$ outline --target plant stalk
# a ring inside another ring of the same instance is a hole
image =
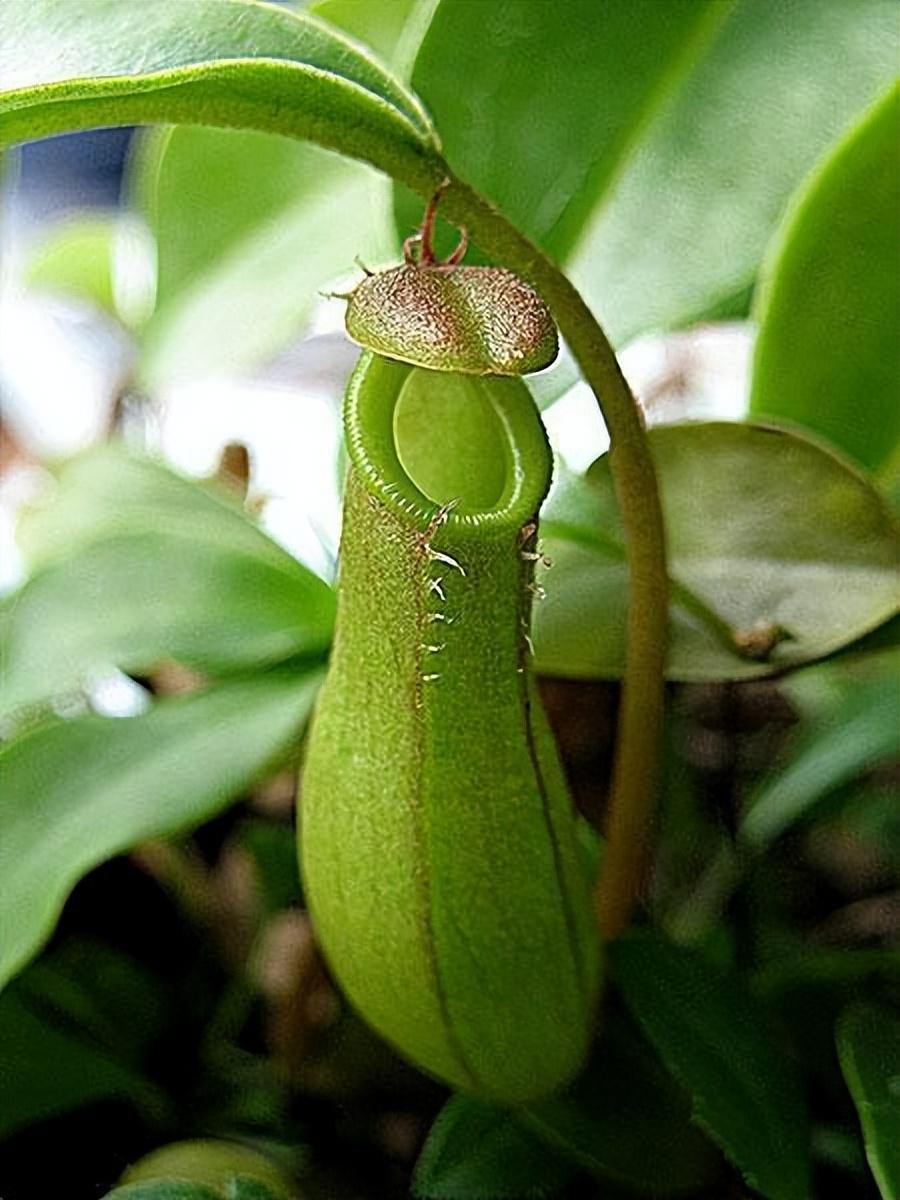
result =
[[[625,533],[630,589],[626,661],[606,833],[607,848],[596,894],[596,913],[602,937],[611,941],[629,926],[639,901],[652,852],[664,703],[663,675],[666,651],[669,583],[667,574],[664,526],[657,484],[640,410],[605,334],[577,290],[554,263],[469,186],[452,175],[441,200],[444,215],[465,228],[482,249],[532,283],[548,305],[585,378],[595,394],[611,438],[610,463]]]

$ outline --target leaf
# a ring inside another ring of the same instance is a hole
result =
[[[778,1022],[791,1046],[791,1055],[804,1075],[808,1094],[816,1096],[817,1110],[839,1112],[845,1105],[845,1089],[835,1045],[835,1026],[841,1011],[854,1003],[896,997],[900,986],[900,956],[890,948],[812,950],[791,940],[779,955],[752,973],[750,983],[754,993]]]
[[[88,302],[129,327],[138,326],[153,308],[154,275],[153,260],[154,248],[150,245],[146,228],[140,221],[127,212],[69,217],[52,226],[27,259],[23,273],[23,281],[29,287]]]
[[[226,1196],[226,1200],[285,1200],[287,1194],[282,1189],[274,1190],[262,1182],[253,1179],[237,1177],[232,1182]]]
[[[735,978],[722,974],[698,954],[651,934],[635,934],[609,945],[612,972],[625,1003],[676,1079],[689,1091],[693,1099],[694,1117],[742,1172],[750,1185],[769,1200],[806,1200],[810,1194],[810,1158],[808,1130],[802,1095],[788,1060],[770,1037],[761,1015]]]
[[[896,352],[896,332],[900,324],[900,278],[895,253],[900,235],[900,174],[896,166],[896,150],[900,134],[900,90],[894,85],[824,159],[796,200],[779,235],[756,307],[760,326],[754,362],[751,412],[797,423],[817,432],[872,470],[888,462],[900,439],[900,360]]]
[[[895,1010],[869,1004],[861,1004],[847,1010],[839,1020],[836,1035],[842,1070],[858,1111],[868,1162],[884,1200],[897,1200],[900,1195],[900,1037],[900,1017]]]
[[[129,1099],[144,1103],[150,1099],[150,1085],[133,1067],[120,1061],[71,1018],[67,1021],[47,1012],[39,999],[17,984],[0,994],[0,1077],[3,1081],[4,1102],[0,1109],[0,1139],[45,1119],[110,1098]]]
[[[434,133],[417,99],[362,50],[311,17],[272,5],[249,4],[239,0],[160,0],[141,11],[140,36],[135,37],[135,10],[131,0],[34,0],[10,10],[0,54],[0,145],[80,128],[137,123],[180,122],[249,127],[304,138],[430,184],[442,168]]]
[[[813,442],[771,427],[714,422],[652,428],[648,437],[659,477],[667,528],[670,574],[673,582],[668,678],[683,680],[739,679],[768,674],[829,654],[876,627],[896,612],[897,524],[877,492],[860,476]],[[595,463],[584,480],[564,477],[551,494],[542,517],[543,548],[554,565],[540,577],[548,595],[534,609],[534,637],[538,669],[547,674],[577,677],[614,677],[622,672],[627,594],[621,526],[606,455]],[[732,631],[777,633],[779,628],[789,635],[760,660],[738,654],[732,645]]]
[[[238,832],[238,843],[253,863],[258,902],[267,919],[282,910],[302,904],[297,866],[297,848],[295,831],[291,826],[258,819],[243,821]]]
[[[171,381],[208,374],[236,373],[258,365],[300,332],[322,290],[335,279],[355,272],[354,257],[372,263],[393,256],[396,241],[387,219],[389,182],[364,165],[343,160],[314,146],[262,133],[185,127],[145,134],[133,159],[131,189],[146,210],[158,247],[157,308],[143,330],[139,371],[143,383],[151,392]]]
[[[118,667],[128,670],[150,669],[170,658],[215,673],[281,661],[297,655],[319,655],[328,647],[335,602],[330,588],[265,536],[227,496],[178,476],[160,464],[109,446],[87,454],[64,468],[50,505],[25,521],[22,541],[39,567],[13,600],[4,633],[4,710],[8,712],[82,684],[89,676]]]
[[[139,1069],[155,1051],[172,1018],[171,1003],[162,979],[143,964],[97,939],[86,937],[67,937],[51,951],[43,953],[16,982],[18,994],[60,1025],[68,1022],[123,1064]]]
[[[158,703],[147,715],[127,719],[91,716],[44,725],[0,748],[0,770],[4,783],[0,817],[0,876],[5,881],[0,902],[0,986],[45,942],[74,883],[97,864],[150,838],[168,837],[192,828],[217,813],[284,755],[306,720],[319,682],[319,675],[284,672],[233,683],[188,698]]]
[[[843,989],[842,993],[846,1002],[846,989],[855,987],[870,991],[876,986],[900,984],[900,960],[891,949],[872,948],[853,950],[814,950],[770,962],[754,974],[752,988],[770,1004],[774,998],[797,991],[803,993],[802,1006],[808,1009],[812,1003],[820,1003],[822,991],[830,989]],[[818,993],[819,1001],[811,999],[809,992]]]
[[[55,487],[23,513],[18,530],[18,540],[31,566],[44,567],[100,541],[116,537],[146,533],[187,536],[201,526],[205,540],[257,556],[265,563],[285,569],[295,561],[256,526],[233,494],[216,483],[183,476],[156,459],[114,443],[98,446],[62,464],[56,474]]]
[[[27,286],[88,301],[105,311],[115,315],[113,292],[113,252],[116,222],[112,216],[87,216],[67,220],[55,225],[32,253],[23,272],[23,279]]]
[[[648,330],[683,325],[712,310],[731,311],[736,297],[743,303],[773,228],[797,184],[841,128],[895,75],[895,14],[891,0],[807,0],[787,7],[778,0],[739,0],[735,3],[619,4],[574,0],[549,5],[537,0],[444,0],[437,8],[411,76],[443,135],[449,161],[557,258],[562,259],[618,343]],[[398,226],[405,234],[420,215],[410,199],[398,197]],[[541,92],[541,121],[535,121],[534,90]]]
[[[405,81],[409,78],[418,49],[432,19],[439,0],[369,0],[363,5],[354,0],[316,0],[308,10],[316,16],[341,29],[373,50],[377,57],[392,67],[396,75]]]
[[[565,255],[592,208],[608,194],[641,132],[701,51],[725,9],[706,0],[661,5],[657,0],[632,0],[628,5],[605,3],[599,11],[595,0],[482,0],[477,4],[445,0],[436,9],[413,67],[412,82],[440,128],[449,161],[521,229],[557,257]],[[419,216],[417,204],[408,197],[400,200],[398,224],[404,233],[416,227]],[[536,119],[535,96],[540,96],[540,116]]]
[[[140,368],[142,381],[152,391],[170,380],[215,373],[244,371],[266,360],[301,329],[323,289],[342,276],[353,275],[355,258],[372,265],[397,258],[399,246],[390,213],[390,181],[365,167],[292,140],[256,132],[180,127],[145,132],[131,157],[128,190],[147,215],[158,245],[158,304],[144,332]],[[367,0],[366,4],[326,1],[307,10],[371,45],[406,76],[435,0]]]
[[[686,326],[716,309],[725,310],[753,281],[767,245],[795,189],[831,141],[896,75],[896,8],[892,0],[802,0],[787,5],[780,0],[739,0],[718,10],[724,18],[712,43],[671,99],[640,131],[604,205],[595,209],[567,260],[568,272],[616,344],[627,342],[642,332]],[[416,74],[413,78],[453,150],[442,110],[433,104],[427,88]],[[607,99],[602,83],[590,102],[601,107]]]
[[[563,1094],[516,1112],[518,1120],[547,1140],[549,1144],[608,1185],[610,1179],[636,1192],[661,1197],[682,1195],[712,1184],[721,1170],[721,1160],[709,1141],[691,1123],[690,1098],[661,1065],[647,1045],[615,1014],[606,1014],[598,1042],[583,1073]]]
[[[564,1159],[549,1150],[544,1141],[518,1123],[512,1112],[463,1096],[454,1096],[443,1108],[432,1128],[415,1170],[413,1194],[431,1200],[523,1200],[527,1198],[556,1196],[574,1172]]]
[[[564,396],[580,382],[579,370],[567,346],[563,343],[556,361],[543,371],[523,378],[539,411],[543,413]],[[592,403],[597,403],[591,395]]]
[[[129,1168],[123,1177],[127,1184],[151,1183],[155,1181],[189,1181],[209,1188],[218,1200],[289,1200],[287,1180],[268,1156],[239,1142],[212,1138],[181,1141],[167,1144],[151,1152]]]
[[[834,692],[823,711],[810,715],[802,724],[795,738],[789,743],[776,772],[764,777],[749,798],[739,834],[742,840],[759,852],[793,824],[812,815],[814,807],[856,776],[900,756],[900,698],[897,687],[900,654],[889,652],[879,656],[874,667],[858,678],[852,677]]]
[[[142,1069],[148,1054],[157,1048],[168,1016],[161,981],[146,968],[100,942],[84,939],[67,939],[51,953],[43,955],[0,996],[0,1075],[4,1082],[4,1103],[0,1110],[0,1138],[50,1117],[106,1099],[131,1100],[152,1125],[171,1118],[165,1098],[150,1082]]]
[[[399,241],[388,219],[390,182],[362,166],[342,161],[315,148],[264,134],[183,127],[144,135],[133,158],[130,189],[147,212],[159,246],[158,308],[144,331],[139,377],[151,392],[170,381],[207,374],[243,371],[267,359],[298,332],[323,288],[336,278],[354,272],[354,258],[372,264],[395,259]],[[369,42],[374,34],[386,59],[393,45],[409,66],[435,0],[342,5],[331,0],[310,10]]]

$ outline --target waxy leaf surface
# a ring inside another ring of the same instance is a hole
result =
[[[687,680],[739,679],[768,674],[829,654],[875,628],[897,611],[898,525],[881,497],[865,479],[814,442],[770,427],[717,422],[656,427],[648,435],[659,478],[666,521],[672,589],[668,678]],[[585,479],[562,476],[544,507],[542,522],[543,545],[553,567],[540,575],[547,597],[534,608],[534,635],[538,667],[547,674],[581,677],[614,677],[621,674],[624,658],[627,589],[622,532],[606,455],[593,465]],[[730,631],[750,631],[759,623],[779,627],[786,635],[763,661],[743,656],[729,644]]]
[[[161,702],[145,715],[129,718],[84,717],[43,725],[7,743],[0,751],[3,796],[0,805],[0,873],[4,881],[0,903],[0,986],[7,981],[46,940],[74,883],[96,865],[146,840],[183,833],[215,815],[245,788],[265,775],[292,748],[310,710],[321,676],[288,671],[230,684],[182,699]]]
[[[105,447],[72,461],[62,471],[58,488],[47,507],[34,512],[23,524],[23,543],[36,570],[10,602],[2,636],[3,712],[48,700],[114,668],[145,671],[172,659],[214,674],[278,662],[299,655],[323,655],[330,641],[334,608],[333,591],[258,529],[225,492],[181,477],[154,460],[136,457],[118,448]]]
[[[639,934],[614,942],[609,949],[614,977],[626,1005],[677,1080],[692,1096],[694,1118],[715,1140],[756,1191],[769,1200],[808,1200],[810,1189],[809,1137],[802,1094],[789,1059],[770,1037],[765,1018],[734,977],[722,973],[696,953],[651,934]]]
[[[878,469],[897,453],[900,440],[900,356],[897,352],[897,331],[900,326],[900,276],[896,251],[900,240],[900,170],[897,166],[897,147],[900,142],[900,89],[894,86],[825,159],[792,209],[771,263],[758,306],[760,326],[753,370],[752,412],[761,416],[794,422],[820,434],[868,468]]]

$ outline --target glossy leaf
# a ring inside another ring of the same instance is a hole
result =
[[[3,1080],[4,1102],[0,1109],[0,1139],[58,1114],[112,1098],[144,1102],[150,1094],[149,1084],[134,1067],[120,1061],[78,1022],[54,1019],[37,997],[17,985],[0,994],[0,1076]]]
[[[226,1200],[286,1200],[293,1200],[293,1195],[289,1196],[282,1188],[275,1189],[257,1180],[238,1176],[230,1185],[230,1189],[226,1194]]]
[[[210,1138],[188,1140],[167,1144],[151,1152],[128,1168],[122,1180],[129,1184],[168,1180],[186,1180],[210,1188],[220,1200],[291,1200],[286,1180],[269,1157],[239,1142]]]
[[[647,1045],[618,1017],[607,1013],[597,1044],[582,1075],[564,1093],[516,1112],[518,1120],[607,1186],[612,1180],[634,1192],[662,1198],[683,1195],[714,1183],[722,1162],[712,1145],[691,1123],[691,1098],[671,1077]]]
[[[433,132],[417,99],[366,53],[315,19],[273,5],[245,3],[241,0],[159,0],[141,12],[140,37],[135,37],[135,11],[131,0],[36,0],[8,12],[0,55],[0,145],[93,126],[161,122],[201,123],[252,128],[301,137],[429,183],[441,169]]]
[[[158,306],[144,333],[140,372],[150,388],[172,378],[249,369],[273,354],[301,329],[320,293],[339,277],[354,276],[356,258],[370,265],[395,261],[400,247],[390,215],[391,182],[375,172],[296,141],[249,131],[227,131],[185,126],[144,134],[132,159],[128,189],[149,220],[158,245]],[[306,10],[361,40],[406,78],[435,0],[367,0],[365,4],[328,0]]]
[[[762,1015],[734,977],[725,975],[696,953],[651,934],[639,934],[613,943],[609,948],[612,972],[626,1005],[677,1080],[691,1093],[694,1117],[745,1176],[750,1186],[769,1200],[808,1200],[810,1189],[809,1139],[802,1093],[791,1066],[778,1045],[771,1040]]]
[[[759,851],[799,820],[810,817],[817,805],[855,777],[900,757],[900,696],[897,682],[900,677],[900,653],[886,653],[860,678],[850,677],[836,690],[822,711],[809,714],[786,749],[777,771],[764,778],[749,798],[740,831],[742,839]]]
[[[526,378],[525,382],[539,411],[544,412],[557,401],[563,398],[580,380],[579,370],[567,346],[563,343],[556,361],[547,369],[535,375]]]
[[[0,751],[3,796],[0,808],[0,874],[4,881],[0,903],[0,985],[16,972],[49,935],[68,893],[80,877],[99,863],[147,839],[173,835],[191,828],[217,813],[289,751],[309,713],[320,677],[286,672],[235,683],[184,699],[158,703],[147,715],[126,719],[89,716],[42,726],[6,744]]]
[[[660,481],[667,526],[670,573],[673,581],[668,676],[673,679],[735,679],[763,675],[821,657],[853,641],[893,615],[897,609],[897,524],[879,495],[864,479],[814,443],[786,432],[758,426],[713,422],[653,428],[648,434]],[[546,503],[542,520],[543,546],[553,565],[540,576],[548,596],[534,610],[537,664],[544,673],[577,677],[614,677],[622,671],[627,595],[621,527],[606,456],[593,465],[585,481],[564,476]],[[761,659],[742,656],[733,648],[730,631],[752,633],[765,627],[790,634]]]
[[[897,330],[900,326],[900,276],[895,254],[900,236],[900,175],[895,158],[900,135],[900,91],[895,85],[825,159],[809,180],[779,236],[757,308],[760,327],[753,370],[752,413],[798,423],[822,435],[867,467],[877,470],[896,452],[900,433],[900,358],[896,351]]]
[[[768,1005],[789,992],[809,990],[801,1007],[808,1009],[820,1002],[822,992],[833,991],[847,999],[853,997],[853,989],[868,990],[900,984],[900,961],[890,948],[855,949],[851,952],[842,949],[813,949],[768,963],[754,974],[752,990],[765,998]]]
[[[28,255],[22,274],[25,287],[92,304],[129,328],[140,326],[152,309],[154,300],[154,250],[145,227],[139,220],[120,211],[65,219],[53,225]]]
[[[174,1180],[156,1180],[129,1184],[116,1188],[111,1192],[107,1193],[103,1200],[221,1200],[221,1193],[201,1184]]]
[[[15,993],[57,1025],[77,1025],[82,1032],[121,1063],[137,1070],[146,1066],[172,1018],[172,999],[165,981],[145,964],[93,937],[69,935],[51,950],[40,955],[16,981]]]
[[[895,996],[900,985],[900,956],[890,947],[813,949],[790,938],[779,955],[751,974],[750,983],[754,994],[761,1000],[790,1040],[791,1055],[806,1080],[807,1094],[816,1097],[818,1112],[830,1106],[835,1112],[847,1108],[844,1082],[835,1046],[835,1027],[842,1011],[860,1002]],[[862,1145],[857,1146],[862,1159]]]
[[[157,459],[112,443],[93,448],[58,467],[53,486],[22,513],[16,537],[32,567],[45,567],[109,538],[150,533],[185,537],[201,528],[205,541],[256,556],[266,564],[286,570],[294,561],[248,517],[239,500],[220,484],[183,476]]]
[[[171,659],[215,673],[324,652],[330,640],[334,603],[330,588],[264,535],[227,496],[178,476],[153,460],[134,458],[118,448],[105,448],[78,459],[64,469],[52,503],[25,522],[24,541],[39,567],[14,599],[4,633],[4,711],[43,701],[112,668],[147,670]]]
[[[393,231],[388,225],[389,182],[366,166],[343,160],[316,147],[257,132],[181,127],[145,135],[134,159],[131,190],[146,213],[158,247],[157,306],[143,332],[139,371],[150,390],[175,379],[242,371],[259,364],[300,333],[322,290],[339,277],[353,276],[355,256],[370,264],[390,259],[395,251]]]
[[[667,105],[641,131],[605,205],[596,209],[567,261],[569,272],[617,344],[646,331],[684,326],[715,310],[726,311],[754,280],[767,244],[796,188],[826,148],[897,74],[896,8],[892,0],[797,0],[738,0],[719,9],[724,18],[713,41]],[[431,108],[449,143],[442,110]],[[426,85],[413,77],[426,101],[431,101]],[[590,103],[602,106],[606,94],[595,92]]]
[[[897,1200],[900,1195],[900,1061],[900,1016],[897,1011],[869,1004],[861,1004],[846,1011],[838,1022],[837,1041],[842,1070],[856,1106],[862,1128],[868,1162],[884,1200]]]
[[[258,905],[267,919],[281,910],[302,904],[297,867],[296,837],[291,826],[255,818],[241,823],[238,833],[238,843],[253,864]]]
[[[412,82],[440,128],[449,161],[482,193],[498,204],[517,226],[559,257],[568,250],[591,209],[607,195],[645,126],[703,49],[724,8],[707,0],[662,5],[656,0],[632,0],[628,5],[590,0],[566,0],[548,5],[544,0],[488,0],[475,4],[459,0],[443,0],[436,10],[413,67]],[[399,228],[408,232],[418,221],[417,204],[408,200],[400,206]],[[535,97],[540,95],[540,120],[535,120]]]
[[[27,286],[65,296],[87,301],[110,313],[115,313],[113,290],[113,253],[116,224],[113,217],[97,216],[65,221],[54,227],[30,256],[24,272],[24,281]]]
[[[462,1096],[454,1096],[440,1113],[417,1163],[413,1189],[414,1196],[437,1200],[526,1200],[557,1195],[574,1172],[566,1160],[549,1149],[545,1142],[518,1122],[512,1112]]]
[[[440,0],[366,0],[365,4],[354,0],[316,0],[308,9],[311,13],[344,31],[370,48],[380,60],[390,65],[400,79],[408,80],[416,54]]]

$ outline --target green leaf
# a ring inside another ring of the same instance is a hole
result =
[[[868,1162],[884,1200],[897,1200],[900,1195],[900,1061],[900,1017],[895,1010],[868,1004],[861,1004],[846,1011],[838,1021],[837,1041],[842,1069],[857,1109],[862,1128]]]
[[[900,985],[900,960],[891,949],[872,948],[853,950],[808,950],[802,954],[793,953],[788,957],[771,961],[753,975],[753,990],[769,1002],[791,992],[802,992],[801,1007],[807,1008],[820,1001],[823,993],[829,990],[838,990],[847,1002],[847,989],[857,988],[869,991],[882,985]],[[812,998],[814,993],[818,1000]]]
[[[900,444],[898,444],[893,455],[881,469],[878,476],[878,481],[883,492],[893,511],[900,516]]]
[[[521,229],[558,257],[564,256],[593,207],[606,197],[644,128],[700,52],[726,9],[708,0],[666,5],[652,0],[597,4],[595,0],[482,0],[477,5],[460,0],[443,0],[436,10],[415,62],[411,82],[434,116],[450,162]],[[408,233],[418,222],[417,205],[401,203],[400,229]],[[538,116],[534,97],[541,96]]]
[[[692,1094],[695,1120],[706,1129],[754,1188],[769,1200],[808,1200],[810,1193],[809,1137],[802,1094],[787,1058],[771,1039],[761,1014],[735,978],[723,974],[698,954],[651,934],[637,934],[609,945],[612,972],[624,1001],[676,1079]]]
[[[285,909],[302,903],[297,866],[296,837],[292,826],[259,819],[250,819],[241,824],[238,834],[238,843],[253,862],[260,905],[267,918]]]
[[[817,1097],[817,1110],[839,1112],[845,1105],[845,1089],[835,1044],[835,1026],[841,1012],[857,1002],[897,997],[900,984],[900,956],[890,948],[816,950],[791,938],[777,956],[752,973],[750,984],[754,993],[778,1022],[791,1046],[791,1054],[804,1076],[808,1094]]]
[[[34,994],[17,983],[0,995],[0,1077],[3,1081],[4,1102],[0,1109],[0,1139],[50,1117],[103,1100],[114,1098],[146,1101],[151,1093],[147,1081],[132,1066],[121,1061],[71,1017],[60,1019]]]
[[[367,0],[363,5],[356,0],[317,0],[308,8],[312,14],[341,29],[370,48],[382,61],[390,65],[399,79],[408,80],[418,49],[431,21],[439,0]]]
[[[550,1150],[545,1142],[519,1123],[512,1112],[462,1096],[454,1096],[443,1109],[432,1128],[416,1167],[413,1189],[414,1196],[437,1200],[523,1200],[557,1195],[574,1172],[566,1160]]]
[[[173,1016],[164,981],[146,966],[97,939],[86,937],[67,937],[51,951],[42,954],[16,982],[18,993],[58,1024],[72,1024],[121,1063],[139,1069],[154,1051]]]
[[[249,369],[268,358],[300,330],[320,292],[338,278],[354,273],[354,258],[372,265],[396,258],[399,247],[390,213],[390,182],[365,167],[292,140],[253,132],[182,127],[145,133],[131,159],[129,190],[147,215],[158,245],[158,306],[143,334],[139,371],[150,391],[171,379]],[[329,0],[308,10],[372,46],[406,76],[435,0],[367,0],[366,4]]]
[[[549,368],[523,378],[538,409],[543,413],[557,401],[563,398],[581,379],[579,370],[564,342],[560,347],[560,352],[555,362]]]
[[[739,0],[718,10],[725,17],[712,44],[674,96],[640,132],[605,204],[597,208],[568,259],[569,273],[617,344],[646,331],[684,326],[739,297],[753,281],[766,246],[795,189],[831,141],[897,74],[897,13],[892,0],[796,0]],[[601,79],[589,102],[601,108],[609,100]],[[445,131],[443,112],[431,106],[440,128]],[[423,97],[430,102],[429,90],[413,75]],[[603,11],[620,8],[627,13],[631,6],[605,5]],[[683,5],[657,4],[658,9],[680,9]]]
[[[613,1181],[639,1193],[662,1197],[682,1195],[713,1183],[722,1166],[720,1158],[708,1140],[691,1123],[690,1099],[644,1043],[619,1017],[607,1013],[600,1036],[585,1070],[563,1094],[516,1112],[517,1119],[602,1182]]]
[[[172,659],[216,673],[324,652],[331,636],[334,596],[325,584],[264,535],[225,494],[176,475],[160,464],[109,446],[83,456],[64,468],[50,504],[24,521],[23,544],[39,567],[15,598],[4,627],[4,710],[8,712],[80,685],[93,674],[111,669],[146,670]]]
[[[230,1185],[230,1189],[226,1195],[226,1200],[286,1200],[287,1194],[283,1189],[276,1190],[257,1180],[246,1178],[236,1177]]]
[[[900,133],[900,90],[894,85],[824,160],[798,197],[777,240],[757,310],[760,326],[754,363],[751,412],[792,421],[821,434],[869,468],[877,469],[890,459],[900,438],[900,359],[895,350],[900,319],[900,276],[895,254],[900,236],[900,173],[895,162]]]
[[[740,830],[741,839],[756,850],[762,850],[798,820],[809,818],[816,806],[853,778],[886,762],[894,761],[900,754],[900,700],[897,683],[900,666],[900,652],[886,652],[860,678],[852,676],[836,689],[821,711],[810,715],[801,725],[795,738],[788,745],[776,772],[764,778],[750,796]]]
[[[144,1064],[163,1033],[168,1015],[161,981],[146,968],[100,942],[86,939],[67,939],[51,953],[43,955],[0,996],[0,1074],[4,1082],[4,1103],[0,1110],[0,1139],[41,1120],[108,1098],[128,1099],[140,1108],[152,1125],[169,1115],[166,1101],[144,1074]]]
[[[216,1139],[194,1139],[165,1145],[150,1153],[129,1168],[122,1179],[129,1184],[184,1180],[210,1188],[218,1200],[288,1200],[288,1184],[281,1172],[269,1157],[239,1142]]]
[[[4,881],[0,904],[0,985],[19,969],[49,935],[68,894],[78,879],[99,863],[148,839],[176,835],[213,816],[283,757],[307,718],[320,676],[283,672],[225,685],[209,692],[158,704],[146,715],[127,719],[90,716],[39,727],[0,748],[0,770],[4,783],[0,820],[0,876]]]
[[[23,513],[18,529],[18,540],[31,566],[42,568],[105,539],[147,533],[185,537],[200,527],[205,540],[257,556],[267,564],[284,569],[295,561],[256,526],[233,493],[216,483],[183,476],[156,459],[133,451],[120,444],[101,445],[60,465],[56,473],[55,486]]]
[[[65,221],[55,226],[30,255],[23,273],[23,281],[27,286],[87,301],[114,315],[116,311],[113,294],[113,251],[117,220],[111,216],[86,216]]]
[[[681,680],[739,679],[768,674],[829,654],[873,629],[896,612],[897,523],[876,491],[859,475],[811,441],[770,427],[714,422],[652,428],[648,435],[658,474],[667,526],[670,574],[673,582],[668,677]],[[542,520],[543,547],[554,565],[540,577],[548,596],[534,608],[534,636],[539,671],[576,677],[615,677],[623,671],[627,593],[622,534],[607,456],[595,463],[584,480],[563,477],[546,504]],[[768,629],[777,641],[766,658],[755,659],[736,652],[731,632],[750,634]]]
[[[304,138],[401,173],[408,179],[432,182],[442,168],[433,131],[417,99],[364,51],[313,18],[279,7],[236,0],[160,0],[142,10],[138,37],[132,0],[36,0],[15,6],[7,16],[0,56],[0,145],[88,127],[159,122],[182,122],[247,127]]]
[[[154,249],[143,222],[120,210],[116,213],[77,215],[54,224],[44,238],[29,253],[22,274],[25,286],[90,303],[131,329],[141,324],[152,310],[154,299]]]
[[[302,329],[321,290],[337,278],[355,272],[354,257],[372,264],[394,255],[395,238],[388,220],[389,182],[368,167],[341,159],[314,146],[251,131],[229,131],[184,127],[145,135],[134,158],[131,188],[146,211],[158,248],[157,307],[143,331],[139,371],[143,383],[151,392],[171,380],[245,370],[270,357]]]

